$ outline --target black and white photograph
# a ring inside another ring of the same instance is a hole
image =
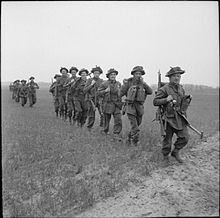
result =
[[[219,6],[218,1],[1,1],[1,135],[2,179],[2,218],[18,217],[102,218],[179,217],[219,217]]]

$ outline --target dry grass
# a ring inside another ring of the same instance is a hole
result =
[[[112,196],[117,192],[127,188],[132,184],[139,184],[146,176],[150,175],[151,171],[159,166],[161,157],[160,150],[159,123],[153,122],[156,108],[152,106],[153,95],[148,97],[145,107],[145,113],[141,129],[141,143],[139,147],[127,147],[125,144],[111,141],[111,136],[106,137],[101,134],[98,126],[99,120],[96,121],[95,125],[94,132],[90,133],[83,129],[79,129],[68,124],[68,123],[56,118],[53,109],[52,98],[46,89],[38,90],[38,102],[33,108],[23,107],[11,100],[11,93],[7,90],[3,89],[2,100],[2,124],[3,180],[3,203],[5,214],[8,211],[11,216],[34,217],[59,216],[63,216],[71,211],[77,213],[89,207],[101,199]],[[193,100],[188,113],[189,119],[194,126],[204,131],[206,135],[211,135],[217,131],[219,126],[218,109],[218,95],[213,95],[203,94],[202,96],[198,95],[193,96]],[[129,123],[126,116],[123,116],[123,134],[125,137],[129,130]],[[198,140],[198,136],[192,133],[188,147],[192,147],[194,143]]]

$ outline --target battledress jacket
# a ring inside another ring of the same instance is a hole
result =
[[[166,119],[170,126],[178,130],[182,130],[186,125],[187,124],[186,120],[181,116],[182,113],[185,117],[186,116],[186,112],[184,111],[182,111],[181,107],[183,100],[185,96],[185,92],[182,86],[183,85],[177,84],[167,83],[157,91],[156,95],[153,101],[154,106],[158,106],[163,105],[164,107],[164,114],[163,119]],[[166,99],[169,96],[167,95],[172,95],[173,99],[176,100],[176,103],[174,108],[170,103],[168,103]]]
[[[147,83],[143,81],[137,80],[133,77],[124,80],[123,83],[121,90],[121,94],[120,92],[121,97],[125,95],[127,97],[128,92],[129,88],[133,86],[137,86],[138,88],[136,95],[136,96],[133,102],[131,102],[127,99],[126,99],[128,103],[126,111],[128,111],[126,112],[135,116],[142,116],[144,113],[144,107],[143,105],[146,99],[147,95],[151,95],[153,91],[152,91],[151,87],[147,85]]]
[[[120,95],[121,83],[118,81],[114,81],[106,80],[108,81],[104,81],[98,89],[98,96],[102,97],[103,99],[103,112],[109,114],[115,114],[120,113],[122,105],[122,103]],[[110,87],[110,92],[105,93],[105,89],[107,88]]]
[[[72,87],[73,86],[75,81],[78,80],[78,77],[71,77],[67,79],[65,84],[64,86],[66,89],[67,101],[69,101],[73,100],[73,96]]]
[[[64,75],[63,75],[57,79],[57,92],[58,96],[65,96],[66,94],[66,92],[67,88],[63,86],[66,84],[66,83],[68,79],[68,77]]]
[[[55,86],[57,82],[56,81],[52,83],[49,89],[49,93],[50,91],[54,97],[55,95]]]
[[[97,93],[98,89],[101,85],[103,83],[103,79],[99,78],[98,79],[94,78],[89,78],[86,83],[84,88],[84,92],[86,95],[86,100],[90,100],[95,99],[95,96],[97,99]],[[95,80],[96,82],[95,84],[91,86],[92,80]]]
[[[22,97],[27,97],[29,90],[27,85],[21,85],[19,89],[19,96]]]
[[[39,87],[37,83],[33,82],[29,82],[28,84],[27,82],[27,85],[29,89],[29,94],[33,94],[36,93],[36,89],[39,89]]]
[[[84,80],[80,77],[76,79],[76,80],[71,87],[71,91],[73,94],[73,99],[76,100],[85,100],[85,97],[84,88],[87,81],[87,80],[88,79]]]

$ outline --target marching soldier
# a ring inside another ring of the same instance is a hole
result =
[[[15,80],[13,83],[12,96],[13,101],[16,97],[16,90],[15,92],[17,81],[19,80]]]
[[[13,92],[14,84],[15,83],[10,83],[9,87],[9,91]],[[12,99],[13,99],[13,98],[12,97]]]
[[[58,117],[59,107],[58,95],[56,83],[57,83],[57,79],[61,77],[61,75],[57,74],[54,76],[54,78],[56,81],[51,84],[49,91],[50,92],[52,93],[54,102],[54,107],[56,115],[56,117]]]
[[[70,125],[71,123],[72,117],[73,119],[75,115],[74,102],[72,88],[73,83],[77,80],[78,76],[77,78],[76,74],[78,71],[79,70],[75,67],[71,67],[69,71],[69,72],[71,75],[71,76],[68,80],[66,84],[64,86],[66,89],[67,87],[66,94],[67,109],[67,113],[69,118]]]
[[[126,95],[126,110],[128,118],[130,122],[131,129],[128,135],[128,139],[127,140],[128,144],[132,144],[131,143],[135,146],[138,144],[139,140],[139,133],[140,131],[139,126],[141,125],[144,112],[144,103],[146,99],[147,95],[151,95],[153,91],[152,90],[143,80],[142,75],[146,74],[145,73],[142,66],[136,66],[132,69],[131,74],[134,76],[128,79],[124,79],[123,84],[121,90],[121,97],[125,95]]]
[[[79,127],[83,127],[86,121],[87,115],[87,106],[85,101],[85,97],[84,88],[87,80],[87,76],[89,73],[90,72],[86,69],[84,68],[79,71],[79,73],[80,77],[77,79],[76,80],[72,86],[73,98],[74,99],[75,115],[73,119],[74,123],[77,121],[78,128]]]
[[[57,83],[58,99],[59,103],[59,107],[60,117],[62,117],[64,119],[68,118],[67,117],[67,111],[66,94],[66,88],[64,86],[66,83],[68,79],[68,69],[64,67],[63,67],[60,69],[61,77],[58,78]]]
[[[162,152],[164,157],[164,163],[166,167],[169,163],[169,159],[168,156],[170,152],[172,157],[173,156],[178,162],[182,163],[183,161],[179,155],[179,151],[187,144],[189,139],[189,135],[187,127],[187,121],[183,118],[187,116],[186,115],[187,104],[192,100],[188,101],[189,97],[186,97],[185,92],[183,88],[180,84],[181,74],[186,72],[179,67],[171,67],[171,69],[167,72],[166,77],[169,77],[169,82],[160,88],[157,92],[155,97],[153,101],[154,106],[158,106],[163,105],[164,114],[163,119],[166,127],[165,130],[166,134],[163,140]],[[174,150],[171,153],[171,150],[172,138],[174,133],[177,135],[177,139],[174,145]],[[182,116],[182,114],[186,116]]]
[[[28,91],[28,86],[26,84],[26,80],[21,80],[21,84],[22,83],[19,89],[19,95],[21,99],[21,104],[23,108],[24,106],[27,102],[28,93],[29,89]]]
[[[39,89],[39,87],[37,83],[35,82],[34,81],[35,78],[32,76],[32,78],[31,76],[29,80],[30,80],[29,84],[28,82],[27,85],[29,89],[28,97],[29,99],[29,106],[32,107],[33,107],[33,106],[36,102],[37,101],[36,94],[36,89]]]
[[[20,102],[20,98],[19,94],[21,83],[20,85],[20,80],[17,80],[16,84],[15,82],[14,92],[15,96],[15,100],[18,104]]]
[[[118,140],[121,140],[120,134],[122,129],[122,122],[121,115],[122,103],[121,99],[120,94],[121,83],[118,81],[116,81],[116,76],[118,75],[118,71],[114,70],[116,69],[110,68],[105,76],[109,79],[106,81],[104,81],[98,89],[98,95],[102,97],[103,97],[103,104],[104,124],[104,131],[107,135],[109,131],[109,126],[111,118],[112,114],[114,118],[114,125],[113,130],[114,138]]]
[[[95,114],[96,108],[97,106],[100,116],[100,126],[103,126],[104,117],[103,116],[100,102],[100,98],[97,95],[97,91],[103,81],[103,79],[99,78],[101,73],[103,73],[102,69],[98,66],[92,68],[91,73],[93,73],[93,78],[89,78],[84,88],[84,91],[86,95],[86,99],[85,99],[87,103],[88,112],[87,114],[88,120],[87,127],[90,131],[93,126],[95,121]]]

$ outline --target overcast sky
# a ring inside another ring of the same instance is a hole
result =
[[[110,67],[119,70],[118,81],[130,77],[130,72],[135,65],[142,65],[146,72],[143,79],[149,84],[157,83],[157,73],[160,68],[163,80],[167,81],[165,75],[171,66],[179,66],[187,72],[182,77],[181,83],[201,84],[215,87],[219,85],[219,40],[218,17],[218,1],[212,1],[184,2],[166,1],[162,2],[136,1],[89,2],[85,1],[61,2],[28,2],[2,2],[1,13],[1,81],[13,81],[17,79],[27,79],[31,76],[35,76],[36,81],[50,82],[55,73],[59,73],[60,67],[64,66],[68,68],[75,66],[80,69],[84,67],[90,70],[96,65],[101,66],[105,74]],[[105,80],[105,75],[101,76]]]

